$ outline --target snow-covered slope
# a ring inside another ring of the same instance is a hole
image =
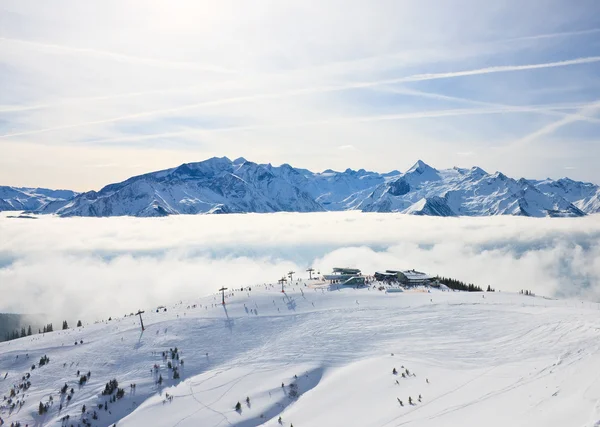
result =
[[[506,176],[500,172],[489,174],[477,167],[466,169],[457,168],[439,171],[419,160],[409,171],[397,178],[380,185],[358,206],[361,210],[375,212],[399,212],[422,215],[449,216],[463,215],[470,216],[505,215],[517,215],[537,217],[552,216],[584,216],[584,212],[556,193],[544,193],[537,188],[535,184],[524,179],[517,181]]]
[[[133,177],[121,183],[108,185],[98,192],[84,193],[56,211],[61,216],[117,216],[121,215],[144,216],[162,216],[172,214],[267,212],[287,211],[300,212],[322,211],[323,207],[308,194],[281,177],[281,169],[245,161],[232,162],[226,158],[213,158],[202,162],[185,164],[175,168]]]
[[[68,190],[53,190],[41,188],[23,188],[4,186],[0,186],[0,211],[9,211],[38,210],[42,212],[54,212],[59,205],[64,202],[74,198],[78,193]],[[47,209],[47,205],[52,205],[52,208]]]
[[[20,189],[11,189],[9,204],[0,197],[0,210],[20,206],[25,210],[34,210],[38,213],[54,213],[64,216],[136,216],[145,217],[178,214],[268,212],[307,212],[353,210],[369,212],[399,212],[418,215],[462,216],[516,215],[538,217],[575,217],[600,211],[600,187],[593,184],[574,181],[567,178],[540,181],[510,178],[499,172],[489,174],[480,168],[437,170],[420,160],[405,173],[394,171],[383,174],[364,170],[326,171],[318,173],[284,164],[278,167],[267,164],[257,164],[242,158],[232,161],[225,157],[209,159],[201,162],[184,164],[178,167],[133,177],[123,182],[108,185],[99,191],[89,191],[71,199],[70,194],[43,194],[42,190],[36,189],[43,201],[16,204],[25,198],[14,196]]]
[[[167,312],[146,306],[144,315],[145,331],[141,333],[137,315],[0,343],[0,391],[9,397],[11,388],[30,381],[30,386],[11,399],[17,404],[11,412],[8,400],[0,401],[0,416],[8,426],[12,422],[40,426],[82,425],[85,418],[93,426],[215,426],[344,426],[348,427],[429,426],[597,426],[600,421],[600,378],[596,373],[600,357],[598,303],[555,300],[505,293],[418,292],[388,293],[371,289],[323,290],[294,283],[283,295],[277,286],[260,286],[228,295],[226,307],[220,306],[220,294],[167,306]],[[106,383],[115,378],[126,394],[114,403],[111,395],[102,395]],[[38,416],[39,403],[48,404],[48,412]],[[177,367],[181,377],[174,380],[169,364]],[[51,361],[41,368],[37,362],[46,354]],[[92,375],[80,386],[79,379],[89,371]],[[175,360],[169,350],[177,348]],[[67,393],[59,392],[67,384]]]
[[[535,182],[536,188],[545,193],[551,193],[559,196],[572,203],[578,208],[587,213],[596,213],[600,212],[600,187],[595,184],[575,181],[568,178],[562,178],[556,181],[549,179]]]

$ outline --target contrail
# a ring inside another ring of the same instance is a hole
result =
[[[228,98],[184,105],[179,107],[142,112],[106,119],[47,128],[1,135],[0,138],[6,138],[63,130],[92,125],[111,123],[157,115],[170,114],[202,107],[266,99],[275,99],[306,94],[330,92],[374,87],[383,85],[440,79],[444,79],[486,74],[521,71],[537,69],[560,67],[600,62],[600,56],[593,56],[561,61],[534,64],[497,66],[454,72],[418,74],[397,78],[363,82],[355,82],[338,85],[302,88],[279,93],[261,94]]]
[[[576,36],[593,34],[600,33],[600,29],[595,28],[593,29],[582,30],[576,31],[558,32],[554,33],[543,34],[527,36],[523,36],[501,40],[497,42],[511,42],[518,41],[535,40],[556,38]]]
[[[208,66],[188,62],[162,61],[152,58],[139,57],[112,52],[86,48],[79,48],[10,38],[0,37],[0,40],[63,51],[96,55],[128,62],[139,62],[144,64],[165,66],[188,69],[201,69],[229,74],[233,74],[237,71],[218,67]],[[18,106],[0,106],[0,112],[16,112],[40,109],[81,102],[106,100],[149,95],[186,92],[207,88],[205,84],[189,86],[184,88],[161,89],[91,97],[66,99],[50,103]],[[561,32],[517,37],[492,41],[483,45],[493,45],[505,43],[585,35],[599,33],[600,29],[590,29],[577,31]],[[299,71],[312,71],[340,65],[368,62],[377,59],[396,57],[399,53],[390,54],[331,63],[306,69],[288,71],[288,73],[295,73]],[[273,77],[281,74],[274,74]]]
[[[594,113],[600,109],[600,100],[583,105],[576,113],[567,115],[561,119],[543,127],[527,135],[515,142],[516,145],[520,145],[531,142],[542,136],[552,134],[557,130],[567,125],[578,121],[591,119],[590,117],[586,117],[586,114]]]
[[[522,108],[517,106],[480,101],[467,98],[445,95],[437,93],[419,91],[419,90],[403,88],[383,88],[382,91],[406,95],[427,98],[441,100],[460,102],[473,105],[496,108],[504,108],[508,109],[513,108]],[[560,109],[578,109],[582,107],[582,103],[565,103],[556,105],[556,108],[536,109],[535,112],[550,115],[563,117],[568,116],[577,116],[580,120],[595,123],[600,123],[600,119],[588,116],[578,115],[575,113],[571,114],[558,111]],[[544,105],[534,105],[530,108],[544,107]]]
[[[160,67],[204,71],[216,73],[237,74],[237,71],[217,66],[200,64],[191,62],[164,60],[154,58],[142,57],[108,51],[75,47],[32,41],[4,37],[0,37],[0,41],[4,41],[17,44],[21,44],[45,49],[89,55],[111,59],[119,61]]]
[[[180,131],[167,132],[144,135],[137,135],[100,139],[85,141],[91,144],[96,144],[127,141],[138,141],[192,135],[197,134],[201,135],[213,133],[232,132],[255,130],[291,128],[332,124],[340,124],[356,122],[368,122],[385,121],[408,120],[457,116],[502,114],[524,112],[534,112],[539,113],[567,109],[579,109],[582,105],[570,105],[559,104],[555,105],[516,106],[506,106],[472,109],[453,109],[428,111],[370,116],[339,117],[319,120],[292,122],[273,124],[241,126],[232,127],[187,129]]]

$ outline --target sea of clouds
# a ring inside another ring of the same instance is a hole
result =
[[[359,267],[368,275],[379,269],[416,269],[432,274],[446,276],[507,292],[528,289],[542,295],[600,300],[600,216],[571,219],[540,219],[513,217],[443,218],[344,212],[299,214],[294,213],[182,216],[163,218],[62,218],[47,216],[36,219],[16,219],[0,214],[0,312],[41,313],[93,320],[211,294],[222,286],[237,287],[276,281],[291,269],[306,277],[305,269],[311,266],[325,274],[335,266]]]

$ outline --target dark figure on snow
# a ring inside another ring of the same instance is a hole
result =
[[[395,367],[394,367],[392,371],[393,375],[397,375],[397,371]]]
[[[410,396],[408,400],[410,405],[413,405],[413,402],[411,397]]]

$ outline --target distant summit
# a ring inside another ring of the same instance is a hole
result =
[[[0,187],[0,210],[31,211],[38,214],[51,213],[63,216],[130,216],[147,217],[186,214],[262,213],[275,212],[315,212],[357,210],[368,212],[395,212],[416,215],[441,216],[476,216],[509,215],[537,217],[576,217],[600,211],[600,187],[590,183],[577,182],[567,178],[539,180],[513,179],[500,172],[488,173],[479,167],[438,170],[419,159],[405,174],[397,170],[386,173],[347,169],[342,172],[328,169],[318,173],[284,164],[280,166],[255,163],[240,157],[232,161],[226,157],[214,157],[204,161],[184,164],[177,167],[132,177],[122,182],[107,185],[98,192],[92,191],[80,194],[66,190],[31,189],[8,187]]]

